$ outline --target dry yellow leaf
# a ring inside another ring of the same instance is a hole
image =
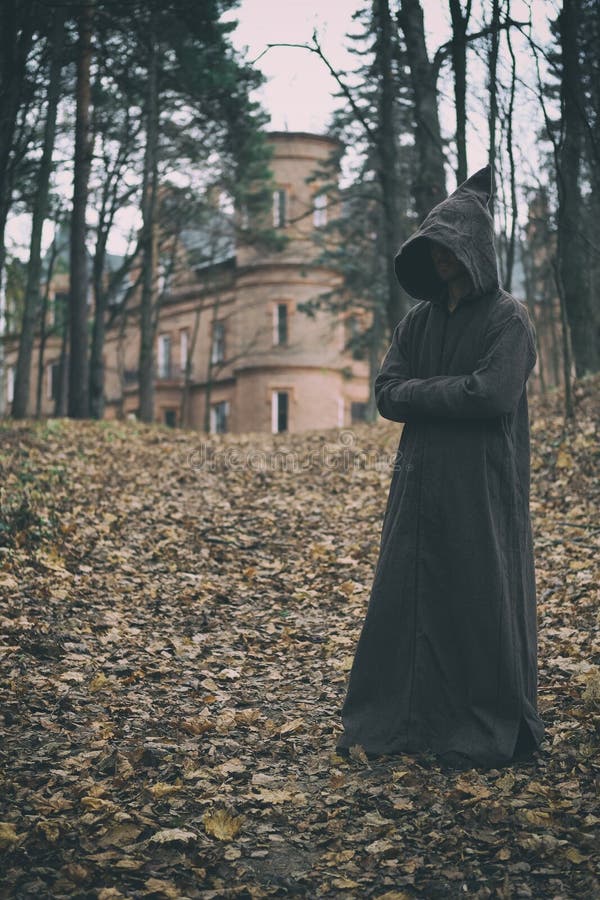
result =
[[[573,459],[570,453],[561,447],[558,451],[556,461],[556,468],[568,469],[573,467]]]
[[[174,883],[155,878],[148,878],[145,883],[145,886],[148,892],[154,895],[157,895],[168,900],[177,900],[181,897],[181,893]]]
[[[0,850],[3,850],[9,847],[18,841],[19,837],[12,823],[0,822]]]
[[[128,758],[124,754],[117,752],[115,759],[115,775],[124,780],[131,778],[136,773]]]
[[[90,681],[88,686],[90,691],[95,692],[101,690],[106,687],[110,680],[101,672],[95,675]]]
[[[301,718],[297,718],[289,721],[284,724],[280,729],[280,734],[285,734],[297,731],[305,725],[305,721]]]
[[[301,792],[291,790],[262,788],[257,795],[259,799],[265,802],[277,804],[280,803],[293,802],[297,805],[303,804],[306,800],[306,796]]]
[[[62,874],[66,875],[70,880],[77,884],[86,882],[85,881],[89,878],[90,874],[89,870],[77,862],[71,862],[64,867]]]
[[[196,833],[176,828],[170,829],[163,829],[155,833],[150,839],[151,842],[158,843],[168,843],[178,841],[186,842],[190,840],[195,840],[197,837]]]
[[[94,797],[89,795],[81,798],[81,803],[84,808],[90,811],[95,812],[108,811],[117,809],[116,805],[111,801],[103,799],[99,797]]]
[[[192,718],[184,719],[180,726],[182,730],[189,734],[195,735],[199,735],[215,727],[215,722],[205,715]]]
[[[471,776],[467,775],[458,777],[455,783],[455,787],[459,792],[478,799],[483,799],[490,796],[491,792],[485,785],[473,780]]]
[[[60,835],[60,828],[57,822],[48,820],[41,820],[36,823],[35,830],[38,833],[42,834],[48,842],[54,844],[58,839]]]
[[[329,866],[334,865],[338,866],[348,861],[354,857],[356,852],[353,848],[348,850],[334,851],[328,851],[320,858],[320,862]]]
[[[226,761],[215,767],[215,770],[226,776],[231,773],[240,773],[246,771],[246,766],[239,758],[235,758]]]
[[[548,825],[551,821],[551,816],[549,812],[537,809],[526,809],[521,811],[520,810],[521,817],[525,819],[528,823],[536,825]]]
[[[368,758],[364,749],[360,744],[354,744],[349,748],[350,757],[355,760],[359,761],[368,766]]]
[[[386,839],[378,839],[369,844],[364,849],[369,853],[377,855],[386,852],[394,847],[394,844],[390,841]]]
[[[251,708],[236,711],[235,716],[236,722],[239,724],[252,724],[261,718],[262,714],[259,709]]]
[[[162,782],[158,782],[149,787],[150,793],[156,798],[164,797],[179,791],[181,787],[181,784],[171,784]]]
[[[571,847],[565,852],[565,856],[574,864],[579,864],[585,861],[588,857],[582,855],[575,847]]]
[[[226,810],[222,808],[218,808],[211,812],[207,812],[203,818],[203,822],[206,832],[220,840],[230,840],[236,836],[240,830],[243,822],[243,816],[233,816]]]
[[[107,847],[113,845],[118,846],[122,846],[132,842],[138,837],[142,830],[139,826],[133,823],[129,823],[125,822],[110,828],[98,838],[98,845],[102,847]]]
[[[217,716],[215,723],[215,727],[218,732],[221,733],[228,731],[236,724],[236,716],[234,710],[227,710]]]
[[[512,772],[509,771],[496,780],[496,786],[503,791],[510,791],[514,787],[515,783],[515,777]]]
[[[8,590],[18,590],[19,584],[16,578],[8,573],[4,572],[0,572],[0,586]]]
[[[347,580],[338,585],[338,591],[345,595],[346,597],[350,597],[354,592],[356,588],[356,583],[351,580]]]

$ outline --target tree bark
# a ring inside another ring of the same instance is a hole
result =
[[[38,363],[37,368],[35,418],[41,417],[43,375],[44,365],[45,349],[48,335],[47,322],[47,316],[49,301],[50,284],[52,277],[57,254],[57,247],[56,232],[50,248],[45,288],[41,303],[40,324],[40,334],[38,352]]]
[[[433,206],[445,198],[446,190],[443,149],[438,112],[436,79],[438,73],[428,58],[425,38],[423,12],[419,0],[402,0],[398,16],[398,23],[405,37],[415,104],[415,142],[419,151],[417,155],[418,165],[414,191],[416,209],[420,219],[424,218]]]
[[[156,222],[159,106],[158,99],[158,52],[154,8],[150,9],[150,53],[148,65],[148,90],[146,104],[146,142],[144,160],[142,210],[143,222],[141,247],[142,251],[142,283],[140,307],[139,403],[139,418],[145,422],[152,422],[154,418],[154,360],[155,318],[153,314],[155,302],[157,258],[157,233]]]
[[[90,138],[90,76],[92,20],[92,1],[88,0],[81,8],[79,16],[79,35],[77,61],[77,79],[76,88],[77,100],[75,134],[74,179],[73,204],[71,222],[70,269],[68,414],[72,418],[88,418],[89,412],[88,312],[87,294],[88,290],[86,240],[86,212],[92,149]]]
[[[585,276],[585,264],[581,232],[584,216],[580,187],[580,165],[584,142],[581,117],[579,111],[580,75],[578,29],[580,17],[581,0],[564,0],[558,21],[562,59],[561,101],[563,138],[559,153],[558,265],[562,296],[570,330],[576,373],[578,377],[600,370],[600,354],[594,327],[594,313]]]
[[[491,43],[488,63],[489,75],[489,112],[488,116],[489,140],[488,158],[492,173],[493,185],[492,195],[489,202],[490,212],[493,216],[495,201],[495,178],[496,156],[496,132],[498,113],[497,68],[500,34],[499,28],[500,22],[500,0],[493,0],[492,7],[491,30]]]
[[[392,24],[388,0],[373,0],[373,17],[376,28],[375,53],[375,64],[379,81],[379,109],[376,151],[383,206],[384,252],[386,261],[387,295],[386,312],[390,335],[409,307],[406,296],[402,292],[394,271],[394,258],[400,243],[400,213],[398,207],[399,190],[397,180],[398,163],[397,158],[397,137],[394,122],[394,96]]]
[[[48,213],[49,188],[56,131],[57,108],[60,96],[63,45],[65,32],[63,15],[59,9],[56,14],[50,39],[51,56],[47,94],[47,111],[44,129],[43,145],[32,215],[32,227],[26,288],[17,362],[12,412],[13,418],[25,418],[28,413],[32,359],[35,331],[38,322],[40,307],[41,244],[43,225]]]
[[[460,184],[467,179],[466,117],[467,54],[466,34],[471,12],[471,0],[467,0],[464,14],[459,0],[449,0],[452,25],[452,34],[451,51],[454,79],[455,113],[456,117],[457,183]]]
[[[0,280],[4,269],[5,255],[4,233],[12,196],[11,160],[17,117],[21,103],[26,73],[26,62],[32,43],[34,25],[33,0],[4,0],[0,5]]]
[[[27,59],[32,42],[34,25],[33,6],[32,0],[4,0],[0,5],[0,295],[2,291],[2,283],[6,259],[5,230],[12,199],[14,173],[11,159],[18,113],[22,102],[22,92],[25,79]],[[0,414],[4,414],[4,342],[0,339]]]
[[[516,58],[513,47],[510,29],[507,29],[506,36],[511,62],[511,80],[509,106],[507,113],[507,124],[506,137],[510,176],[511,218],[511,224],[507,242],[505,288],[509,293],[512,289],[512,282],[515,258],[516,238],[516,232],[518,216],[518,206],[516,182],[516,166],[514,153],[513,136],[514,108],[516,88]],[[510,16],[510,0],[508,0],[507,16]]]

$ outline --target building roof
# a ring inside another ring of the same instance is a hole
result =
[[[343,147],[343,142],[337,136],[325,134],[302,131],[288,131],[272,130],[265,133],[270,138],[294,140],[300,138],[304,138],[314,140],[319,140],[331,144],[333,143]]]

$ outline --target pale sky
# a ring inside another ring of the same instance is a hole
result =
[[[347,51],[349,42],[345,34],[357,32],[358,27],[352,20],[352,13],[366,5],[364,0],[261,0],[241,0],[239,7],[226,18],[238,20],[239,24],[232,36],[233,45],[240,51],[247,47],[247,60],[255,60],[270,43],[311,43],[313,29],[317,29],[320,44],[327,59],[337,71],[357,66],[357,58]],[[309,131],[324,132],[330,113],[340,101],[331,95],[339,89],[335,80],[316,54],[300,48],[272,47],[262,56],[257,65],[268,79],[267,83],[253,95],[253,99],[260,100],[271,116],[271,130]],[[435,48],[450,37],[445,0],[425,0],[425,7],[429,7],[427,21],[430,47]]]
[[[312,30],[316,27],[323,52],[337,71],[357,66],[357,58],[347,51],[347,33],[358,31],[351,14],[360,8],[364,8],[370,0],[241,0],[240,5],[226,18],[237,19],[239,24],[231,39],[238,50],[247,48],[246,59],[256,60],[269,43],[311,43]],[[267,78],[267,83],[252,96],[260,100],[271,116],[270,129],[277,130],[324,132],[331,112],[341,100],[331,95],[339,89],[336,82],[316,54],[300,48],[272,47],[256,63]],[[475,171],[487,162],[487,91],[485,66],[472,50],[469,54],[469,118],[468,151],[469,171]],[[451,37],[451,29],[447,0],[422,0],[429,56]],[[454,126],[453,91],[450,66],[446,65],[442,70],[438,86],[440,90],[440,115],[443,131],[450,137]],[[524,144],[534,144],[537,108],[531,95],[531,106],[525,101],[515,115],[522,120],[515,128]],[[548,38],[547,17],[556,13],[555,0],[534,0],[532,10],[536,31],[544,43]],[[515,32],[514,45],[520,72],[531,63],[531,55],[524,41]],[[482,7],[489,19],[489,0],[474,0],[470,31],[477,31],[480,27]],[[529,3],[525,0],[512,0],[511,13],[515,19],[525,22],[529,15]],[[500,77],[506,81],[509,73],[499,70]],[[485,51],[485,42],[479,41],[478,49]],[[526,160],[531,154],[527,151],[523,155]]]
[[[234,45],[250,63],[261,55],[269,43],[311,43],[312,30],[316,27],[323,52],[336,70],[351,69],[358,64],[357,58],[348,52],[347,33],[358,31],[351,17],[355,10],[366,6],[367,0],[241,0],[241,4],[225,18],[238,20],[238,28],[230,35]],[[342,100],[333,96],[339,87],[317,55],[301,48],[272,47],[255,63],[267,77],[266,84],[253,95],[271,116],[267,129],[325,133],[331,112]],[[487,160],[487,93],[485,64],[477,57],[477,49],[486,50],[481,41],[479,47],[469,53],[469,98],[468,160],[470,173],[483,166]],[[538,103],[533,93],[525,88],[517,105],[515,130],[520,174],[535,176],[538,168],[538,156],[533,151],[537,129],[541,123]],[[451,36],[447,0],[423,0],[429,56]],[[447,64],[442,70],[439,82],[441,124],[446,137],[450,137],[454,128],[451,70]],[[7,236],[9,246],[26,259],[29,226],[29,216],[19,216],[8,221]],[[549,38],[544,19],[555,12],[556,0],[534,0],[533,10],[541,40],[545,42]],[[515,47],[521,71],[531,65],[530,53],[524,41],[515,34]],[[522,20],[527,20],[529,7],[527,0],[512,0],[512,16]],[[489,12],[488,0],[474,0],[471,30],[478,30],[482,6]],[[113,234],[109,249],[117,253],[125,252],[125,244],[121,236]],[[44,231],[44,247],[50,243],[53,228],[47,222]],[[453,177],[449,170],[448,189],[454,188]],[[506,84],[508,72],[498,71]],[[124,211],[123,215],[131,225],[131,216]]]

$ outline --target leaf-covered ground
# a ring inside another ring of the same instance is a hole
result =
[[[557,398],[532,404],[532,499],[539,605],[540,706],[548,738],[536,760],[502,770],[444,773],[428,756],[368,760],[357,750],[347,759],[334,754],[346,681],[369,596],[399,426],[389,423],[298,435],[205,436],[132,423],[33,422],[0,425],[0,669],[3,742],[0,761],[0,897],[193,898],[304,896],[314,898],[597,897],[600,672],[598,654],[600,381],[591,379],[578,387],[576,424],[565,431]]]

